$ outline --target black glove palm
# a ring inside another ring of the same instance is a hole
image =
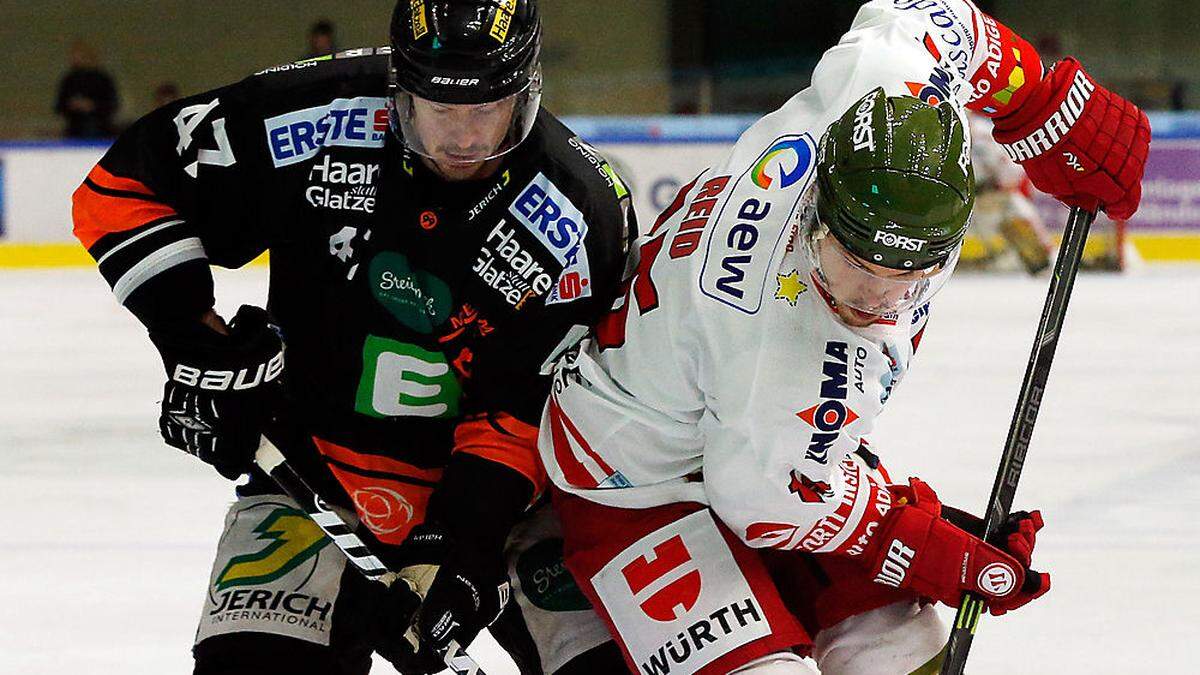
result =
[[[159,428],[166,443],[187,452],[212,465],[226,478],[235,479],[250,469],[264,427],[271,418],[282,398],[283,344],[260,307],[242,306],[230,324],[227,336],[200,324],[183,331],[151,331],[150,337],[162,355],[168,378],[164,388]]]

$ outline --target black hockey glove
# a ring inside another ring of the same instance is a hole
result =
[[[510,585],[502,556],[485,554],[453,541],[443,528],[429,522],[416,526],[397,552],[401,579],[388,591],[380,621],[376,651],[406,675],[436,673],[446,669],[444,655],[452,640],[465,649],[482,629],[494,622],[509,599]],[[422,598],[418,609],[413,606],[418,597]]]
[[[150,337],[161,353],[167,373],[159,424],[161,435],[167,444],[185,451],[214,466],[220,474],[232,480],[249,471],[264,428],[282,399],[283,346],[279,336],[268,322],[266,312],[260,308],[243,305],[229,325],[227,335],[199,323],[182,330],[151,330]]]

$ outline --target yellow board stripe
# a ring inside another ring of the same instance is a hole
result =
[[[1189,261],[1200,260],[1200,236],[1184,234],[1139,234],[1130,237],[1140,256],[1147,261]]]
[[[1143,232],[1129,235],[1129,239],[1133,244],[1142,260],[1149,262],[1173,262],[1200,261],[1200,233],[1185,233]],[[987,249],[978,237],[970,235],[964,241],[962,256],[964,260],[968,260],[985,257]],[[1005,245],[999,238],[994,244],[1001,247]],[[1099,239],[1093,243],[1093,247],[1102,245]]]
[[[0,268],[41,268],[94,266],[95,262],[85,249],[77,243],[65,243],[61,244],[0,244]]]
[[[9,268],[23,268],[27,269],[42,268],[94,267],[96,263],[84,248],[77,243],[50,243],[26,244],[0,243],[0,269]],[[265,265],[268,261],[268,254],[263,254],[250,263],[250,265]]]

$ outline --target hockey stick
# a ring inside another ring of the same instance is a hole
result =
[[[355,533],[342,517],[327,505],[321,497],[310,487],[288,463],[277,447],[264,436],[255,456],[255,463],[277,483],[307,514],[326,534],[359,572],[369,579],[389,588],[401,578],[397,573],[389,570],[384,564]],[[457,641],[451,640],[442,658],[450,671],[459,675],[486,675],[479,665],[465,652]],[[415,638],[406,638],[415,645]]]
[[[1048,377],[1089,228],[1097,214],[1072,207],[1055,265],[1047,297],[999,467],[985,514],[983,539],[989,539],[1009,515]],[[965,664],[973,637],[986,602],[980,595],[964,593],[951,631],[940,675],[962,675]]]

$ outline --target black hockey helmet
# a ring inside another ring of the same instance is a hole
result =
[[[398,0],[390,26],[391,64],[394,104],[393,127],[410,148],[421,154],[427,154],[411,129],[412,97],[447,105],[480,105],[514,98],[512,128],[497,155],[512,149],[528,135],[540,106],[541,86],[540,58],[542,27],[536,0]]]
[[[539,69],[541,42],[541,19],[535,0],[399,0],[393,14],[390,31],[391,57],[396,83],[400,88],[426,99],[443,103],[485,103],[499,100],[525,89]]]

